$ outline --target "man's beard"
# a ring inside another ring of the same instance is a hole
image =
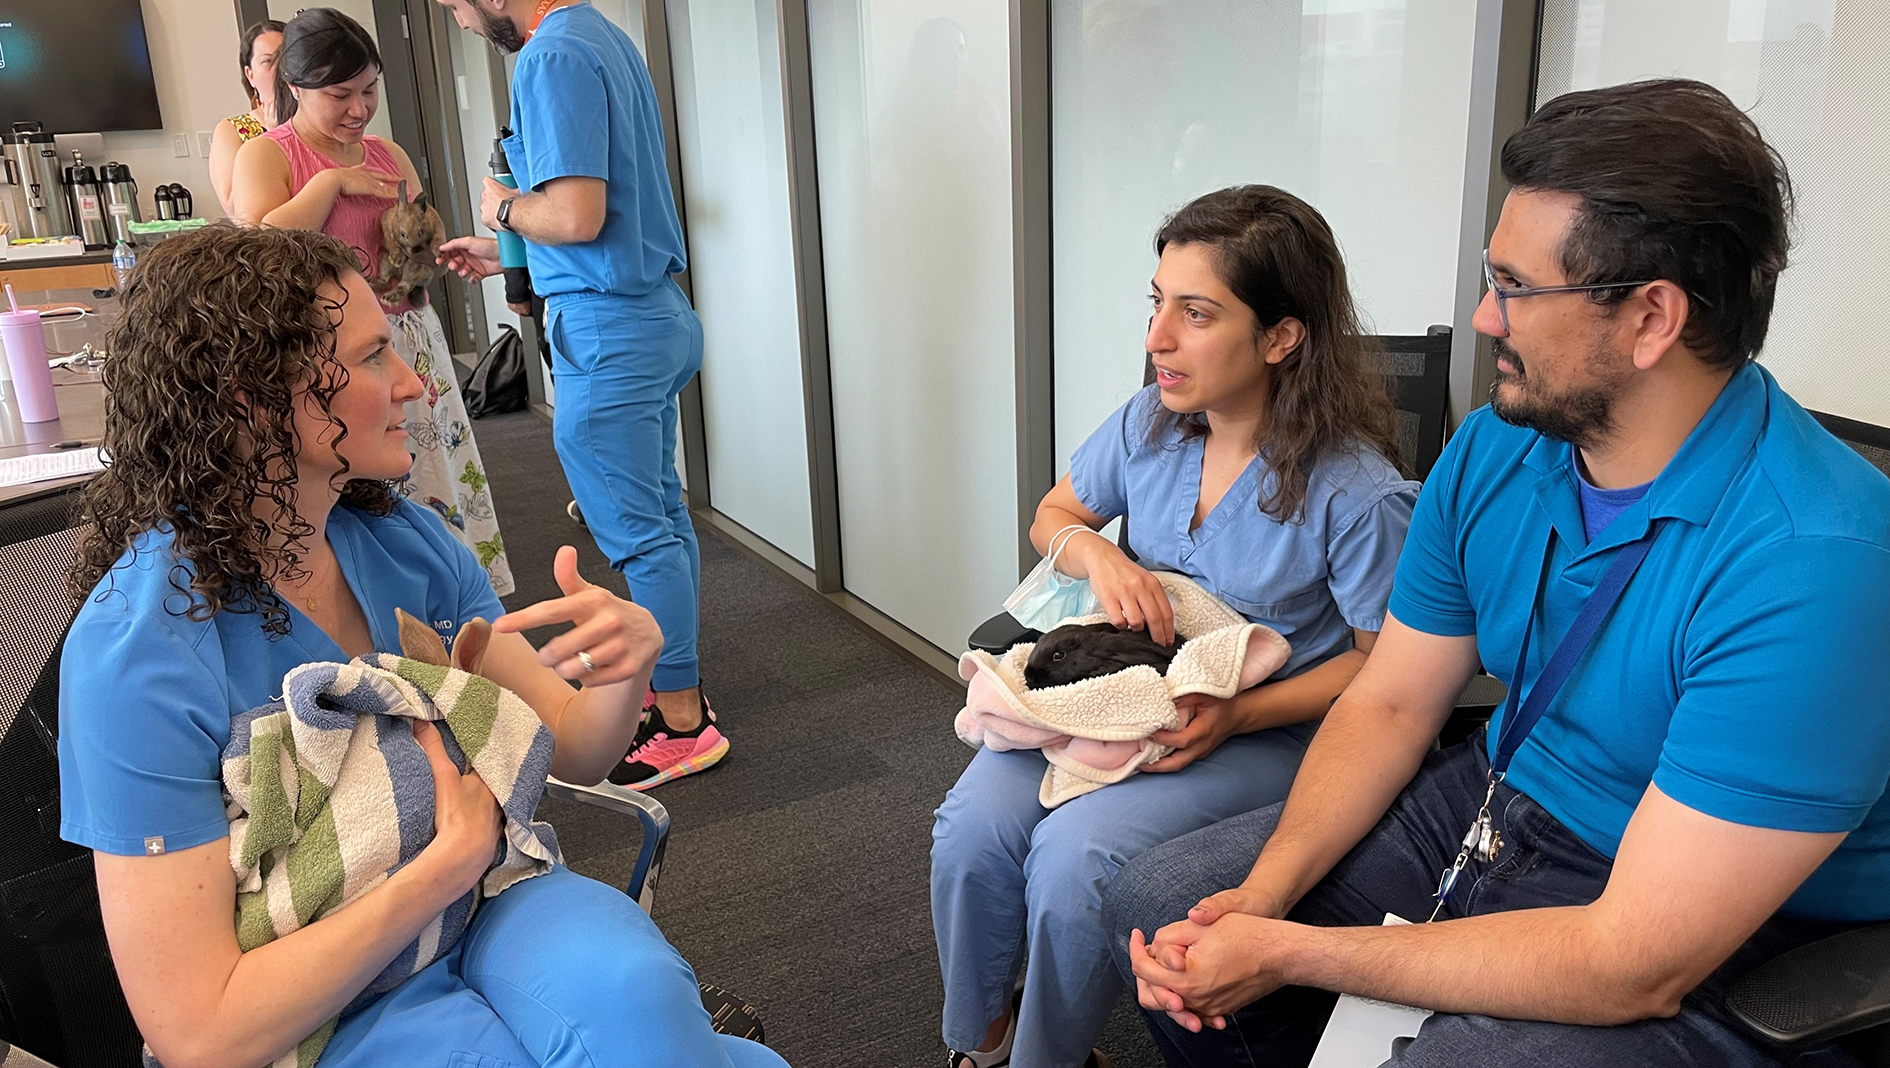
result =
[[[483,10],[478,10],[481,22],[481,35],[487,38],[496,49],[505,54],[515,53],[524,47],[527,38],[519,32],[516,24],[510,18],[502,18]]]
[[[1590,448],[1604,440],[1614,431],[1613,406],[1626,377],[1622,375],[1605,374],[1598,383],[1579,387],[1557,395],[1545,395],[1527,376],[1523,362],[1512,346],[1503,339],[1492,339],[1493,351],[1517,368],[1515,373],[1498,370],[1496,382],[1491,386],[1491,405],[1495,415],[1513,425],[1535,430],[1549,437],[1568,442],[1578,448]],[[1590,354],[1589,367],[1597,369],[1606,367],[1599,351]],[[1506,399],[1499,388],[1506,384],[1512,385],[1515,396]]]

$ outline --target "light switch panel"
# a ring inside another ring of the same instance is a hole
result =
[[[172,134],[172,145],[174,158],[187,158],[191,155],[189,135],[181,133]]]
[[[196,135],[200,156],[206,160],[210,156],[212,144],[212,131],[198,131]]]

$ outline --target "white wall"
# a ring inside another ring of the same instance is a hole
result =
[[[1890,30],[1881,0],[1673,0],[1661,6],[1618,0],[1552,0],[1547,4],[1538,97],[1657,76],[1686,76],[1712,83],[1748,112],[1787,164],[1798,202],[1791,264],[1780,280],[1769,336],[1760,358],[1800,404],[1877,425],[1890,425],[1890,364],[1878,351],[1881,261],[1890,233],[1890,203],[1881,194],[1883,176],[1890,167],[1890,66],[1882,61]]]
[[[223,217],[210,181],[199,133],[207,135],[221,119],[248,110],[236,57],[240,33],[232,0],[143,0],[143,11],[164,131],[104,133],[102,154],[95,158],[92,147],[101,135],[59,139],[62,155],[77,144],[91,166],[114,160],[129,165],[139,187],[142,214],[146,220],[156,217],[152,190],[161,184],[180,183],[192,191],[196,213],[211,220]],[[185,134],[189,154],[179,159],[172,150],[172,134]]]

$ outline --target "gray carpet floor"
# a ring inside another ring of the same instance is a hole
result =
[[[655,902],[654,919],[702,977],[743,997],[763,1011],[770,1045],[797,1068],[943,1065],[939,1020],[942,992],[927,898],[931,813],[972,755],[952,733],[950,719],[962,703],[963,689],[901,657],[855,621],[801,584],[703,528],[700,650],[705,687],[732,746],[718,767],[655,790],[672,815],[672,837]],[[545,421],[531,412],[484,418],[475,427],[518,589],[506,604],[513,609],[557,594],[550,561],[560,544],[576,544],[584,577],[626,592],[586,533],[564,515],[568,492]],[[622,886],[633,864],[640,834],[633,822],[598,809],[546,800],[539,814],[557,827],[567,860],[580,873]],[[1126,997],[1101,1040],[1120,1068],[1154,1068],[1160,1061]]]

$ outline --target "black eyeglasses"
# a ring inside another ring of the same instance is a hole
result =
[[[1484,276],[1490,292],[1495,298],[1505,335],[1511,331],[1507,313],[1507,301],[1512,298],[1564,293],[1587,292],[1603,290],[1635,288],[1651,284],[1653,280],[1630,282],[1572,285],[1504,287],[1497,282],[1490,260],[1490,253],[1486,247],[1482,256]]]

